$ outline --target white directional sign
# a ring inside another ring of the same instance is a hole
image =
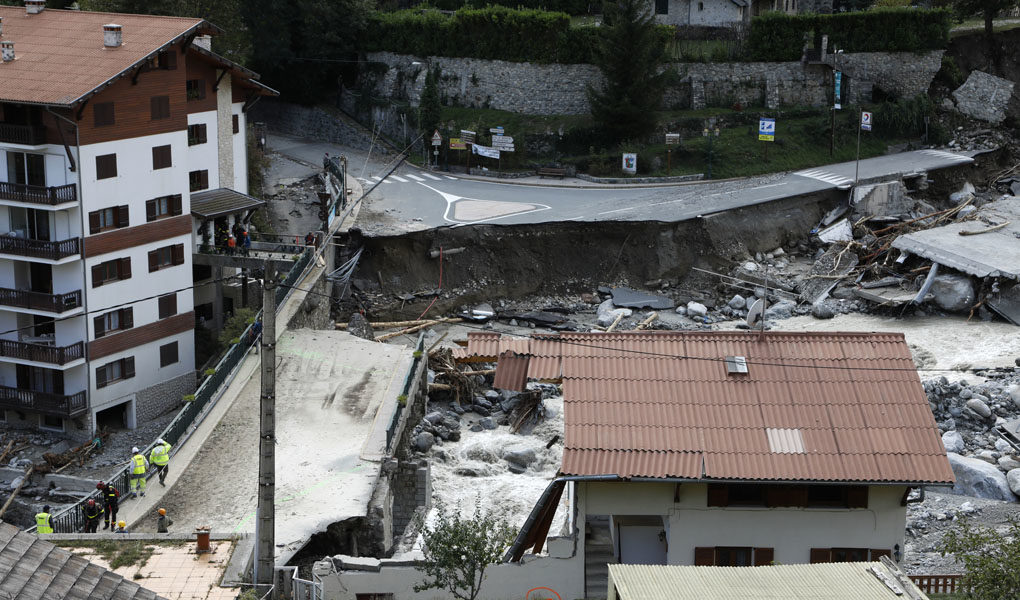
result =
[[[513,137],[509,136],[501,135],[495,135],[495,133],[492,137],[492,141],[494,145],[499,143],[503,143],[512,144],[514,141]]]
[[[872,112],[861,112],[861,129],[865,131],[872,131]]]
[[[497,127],[488,129],[490,133],[498,135],[503,135],[505,129],[501,126]]]
[[[461,136],[461,140],[466,143],[474,144],[476,133],[475,131],[465,130],[460,131]]]
[[[666,133],[665,135],[666,145],[678,145],[680,142],[680,133]]]

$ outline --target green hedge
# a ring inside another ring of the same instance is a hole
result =
[[[787,15],[782,13],[767,13],[752,19],[748,40],[748,58],[757,61],[791,61],[800,59],[805,35],[818,39],[824,34],[829,36],[829,49],[836,48],[849,52],[881,52],[918,51],[946,48],[953,17],[951,11],[944,9],[931,10],[890,8],[848,13]]]
[[[597,44],[599,31],[597,27],[570,28],[570,18],[566,13],[527,9],[512,9],[500,6],[491,6],[482,9],[462,8],[451,16],[432,10],[409,10],[387,13],[377,12],[370,17],[364,44],[366,50],[428,56],[466,57],[521,62],[558,63],[589,63]]]
[[[440,9],[454,11],[463,8],[484,8],[491,5],[497,5],[515,8],[537,9],[541,10],[566,13],[572,15],[583,15],[601,11],[601,2],[593,2],[589,0],[499,0],[495,1],[489,0],[429,0],[428,4]]]

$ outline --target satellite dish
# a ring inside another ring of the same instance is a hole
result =
[[[754,328],[763,323],[763,316],[765,308],[763,299],[756,299],[753,303],[748,311],[746,322],[749,328]]]

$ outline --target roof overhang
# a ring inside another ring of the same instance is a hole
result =
[[[267,204],[264,201],[228,188],[218,188],[191,194],[191,214],[202,219],[208,219],[230,214],[256,209]]]

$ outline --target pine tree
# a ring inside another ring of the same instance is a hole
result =
[[[655,111],[659,110],[662,97],[672,75],[666,64],[666,43],[652,16],[649,3],[644,0],[606,0],[603,6],[604,22],[602,29],[601,42],[596,55],[596,64],[602,73],[604,81],[602,89],[587,88],[592,115],[596,123],[604,132],[608,141],[617,142],[642,136],[652,132],[656,123]]]

